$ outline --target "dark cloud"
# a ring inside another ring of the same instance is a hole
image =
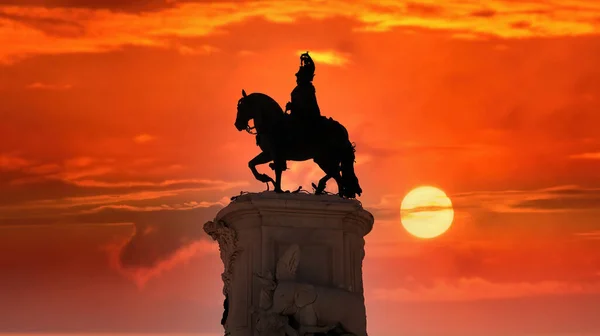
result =
[[[150,225],[156,225],[166,222],[179,222],[183,221],[189,223],[197,219],[193,216],[199,216],[206,213],[216,213],[221,207],[220,203],[213,203],[201,204],[194,201],[182,204],[165,204],[165,200],[153,202],[149,200],[140,200],[136,203],[155,203],[159,205],[149,206],[133,206],[126,204],[136,202],[122,202],[118,204],[82,206],[67,210],[61,209],[48,209],[44,208],[24,210],[21,214],[0,217],[0,226],[25,226],[48,225],[79,224],[86,223],[90,224],[133,223],[142,223]],[[205,216],[201,218],[210,218]]]
[[[595,196],[587,197],[564,197],[541,199],[534,199],[522,201],[512,206],[512,208],[519,209],[542,210],[600,210],[600,194]]]
[[[442,206],[419,206],[411,209],[401,210],[400,207],[404,195],[389,195],[387,196],[383,196],[379,204],[373,204],[365,205],[368,209],[378,221],[396,220],[400,219],[401,213],[408,214],[429,211],[442,211],[449,208]],[[459,194],[457,195],[449,195],[453,203],[451,208],[455,211],[470,211],[479,209],[480,205],[475,202],[462,201],[473,194]]]
[[[593,197],[600,197],[600,189],[589,189],[574,186],[570,187],[552,189],[549,189],[545,191],[548,194],[553,195],[574,196],[578,196],[589,195]]]
[[[238,0],[229,1],[221,0],[131,0],[127,1],[119,0],[0,0],[0,6],[4,5],[15,6],[36,6],[50,8],[65,8],[100,9],[105,9],[117,12],[139,13],[157,11],[174,7],[179,4],[192,2],[199,3],[218,3],[245,2]]]
[[[120,261],[122,266],[126,268],[151,268],[155,266],[160,262],[172,257],[178,250],[202,239],[206,239],[207,235],[204,232],[202,227],[204,223],[196,219],[191,222],[181,221],[177,221],[172,218],[178,216],[169,216],[165,223],[155,224],[140,223],[135,225],[135,233],[122,249],[120,253]],[[191,211],[195,215],[198,211]]]
[[[552,12],[548,10],[534,9],[527,10],[511,11],[507,11],[499,12],[493,9],[489,8],[485,8],[471,12],[470,16],[482,18],[491,18],[500,15],[512,15],[516,14],[529,15],[547,15]]]
[[[203,232],[203,224],[212,219],[223,206],[218,203],[200,203],[192,201],[182,204],[163,204],[159,206],[139,205],[140,206],[119,205],[98,206],[89,210],[66,214],[58,211],[39,210],[25,216],[1,219],[2,229],[16,226],[23,228],[29,226],[36,231],[38,226],[49,228],[72,228],[93,226],[97,227],[128,224],[133,224],[135,229],[132,235],[128,239],[121,238],[102,247],[106,252],[112,266],[139,286],[143,286],[149,279],[178,264],[184,262],[197,255],[198,251],[206,249],[211,238]]]
[[[442,211],[445,210],[453,209],[455,207],[449,206],[450,207],[442,206],[437,206],[434,205],[430,206],[420,206],[409,209],[402,210],[402,213],[408,214],[412,214],[422,212]]]
[[[120,209],[107,209],[95,214],[77,216],[81,222],[101,222],[122,221],[135,223],[135,233],[120,251],[119,259],[123,268],[152,268],[160,262],[172,257],[178,250],[202,239],[211,239],[204,233],[203,228],[204,223],[212,219],[222,207],[217,205],[205,208],[198,208],[183,210],[162,210],[143,212]]]
[[[422,16],[433,16],[438,15],[443,13],[443,7],[435,5],[420,3],[412,2],[408,2],[405,7],[406,11],[411,14]]]
[[[115,11],[130,12],[138,12],[155,11],[174,6],[175,1],[159,0],[132,0],[130,1],[114,0],[33,0],[0,0],[0,5],[21,6],[37,6],[49,8],[74,8],[97,9],[107,9]]]
[[[0,173],[0,185],[4,191],[0,195],[0,206],[14,205],[19,203],[46,200],[50,200],[57,204],[61,203],[61,199],[70,198],[80,198],[107,195],[121,195],[146,192],[163,192],[182,190],[227,189],[240,185],[236,183],[198,179],[163,181],[132,181],[130,185],[125,181],[118,183],[106,183],[94,180],[72,181],[67,181],[57,178],[42,178],[34,182],[22,184],[11,184],[16,178],[23,179],[32,176],[16,172]],[[77,205],[77,199],[71,199],[73,205]]]
[[[514,22],[509,25],[513,28],[520,29],[529,29],[531,26],[531,22],[525,21],[516,21],[518,22]]]
[[[495,16],[496,14],[497,16],[497,11],[496,11],[492,9],[483,9],[475,11],[474,11],[470,13],[471,16],[485,18],[490,18]]]
[[[57,18],[34,17],[28,16],[3,13],[0,9],[0,19],[5,19],[18,22],[30,27],[41,31],[47,34],[62,37],[74,37],[83,36],[85,33],[85,28],[81,23],[70,21],[68,21]]]
[[[187,261],[201,251],[206,252],[210,238],[203,230],[203,226],[207,221],[212,220],[221,207],[213,206],[214,207],[179,210],[161,210],[142,212],[119,209],[107,209],[98,214],[88,215],[88,221],[113,219],[132,220],[135,224],[135,230],[133,235],[125,242],[107,247],[109,257],[117,269],[140,286],[144,286],[149,279],[176,265]]]
[[[501,212],[526,211],[534,212],[539,211],[566,211],[589,210],[600,210],[600,189],[596,188],[588,188],[577,186],[564,186],[551,188],[532,190],[512,190],[455,194],[451,196],[458,206],[464,208],[474,208],[478,207],[485,208],[489,207],[493,211]]]

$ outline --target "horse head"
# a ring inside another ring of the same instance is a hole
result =
[[[237,113],[236,120],[234,125],[238,131],[242,131],[247,129],[250,119],[252,119],[251,110],[248,105],[247,99],[248,95],[246,94],[245,90],[242,90],[242,98],[240,98],[237,104]]]
[[[236,129],[239,131],[255,129],[257,133],[262,129],[267,129],[271,127],[279,127],[278,123],[282,122],[282,118],[285,114],[277,102],[272,98],[265,94],[256,92],[247,95],[244,89],[242,91],[242,98],[239,99],[237,106],[237,114],[235,124]],[[254,126],[250,128],[248,123],[252,119],[254,122]]]

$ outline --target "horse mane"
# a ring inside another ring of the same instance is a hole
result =
[[[285,114],[285,113],[280,105],[271,97],[263,93],[257,92],[248,95],[245,99],[246,100],[247,100],[253,104],[261,105],[270,109],[278,111],[281,114]]]

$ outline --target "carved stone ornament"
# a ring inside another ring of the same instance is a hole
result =
[[[233,269],[236,257],[239,255],[242,250],[237,244],[238,242],[237,233],[235,229],[230,226],[223,220],[216,221],[210,221],[204,224],[204,231],[214,240],[219,243],[220,257],[224,265],[224,271],[221,276],[224,284],[223,293],[226,297],[230,295],[231,282],[233,275]]]
[[[259,307],[256,318],[256,328],[259,336],[269,336],[273,335],[284,336],[327,335],[344,335],[367,336],[365,318],[364,298],[358,293],[353,293],[345,289],[329,287],[323,287],[295,281],[300,255],[300,247],[295,244],[288,248],[277,262],[274,278],[271,272],[267,272],[264,276],[256,274],[262,285]],[[290,320],[294,320],[296,325],[291,325]]]
[[[286,316],[268,311],[263,309],[258,309],[256,316],[256,331],[259,336],[295,336],[299,334],[289,325],[289,318]]]

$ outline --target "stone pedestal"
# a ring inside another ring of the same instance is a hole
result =
[[[251,336],[263,334],[257,331],[257,315],[264,285],[255,275],[275,273],[278,260],[290,248],[299,248],[299,262],[295,267],[295,281],[325,288],[342,288],[359,296],[362,300],[362,310],[364,316],[364,305],[362,275],[362,261],[364,257],[364,236],[371,231],[374,219],[370,213],[364,210],[358,201],[342,199],[337,196],[265,192],[241,195],[217,214],[215,220],[205,224],[204,229],[214,239],[218,241],[224,266],[222,277],[224,282],[224,294],[228,299],[226,304],[227,318],[224,326],[227,334],[234,336]]]

